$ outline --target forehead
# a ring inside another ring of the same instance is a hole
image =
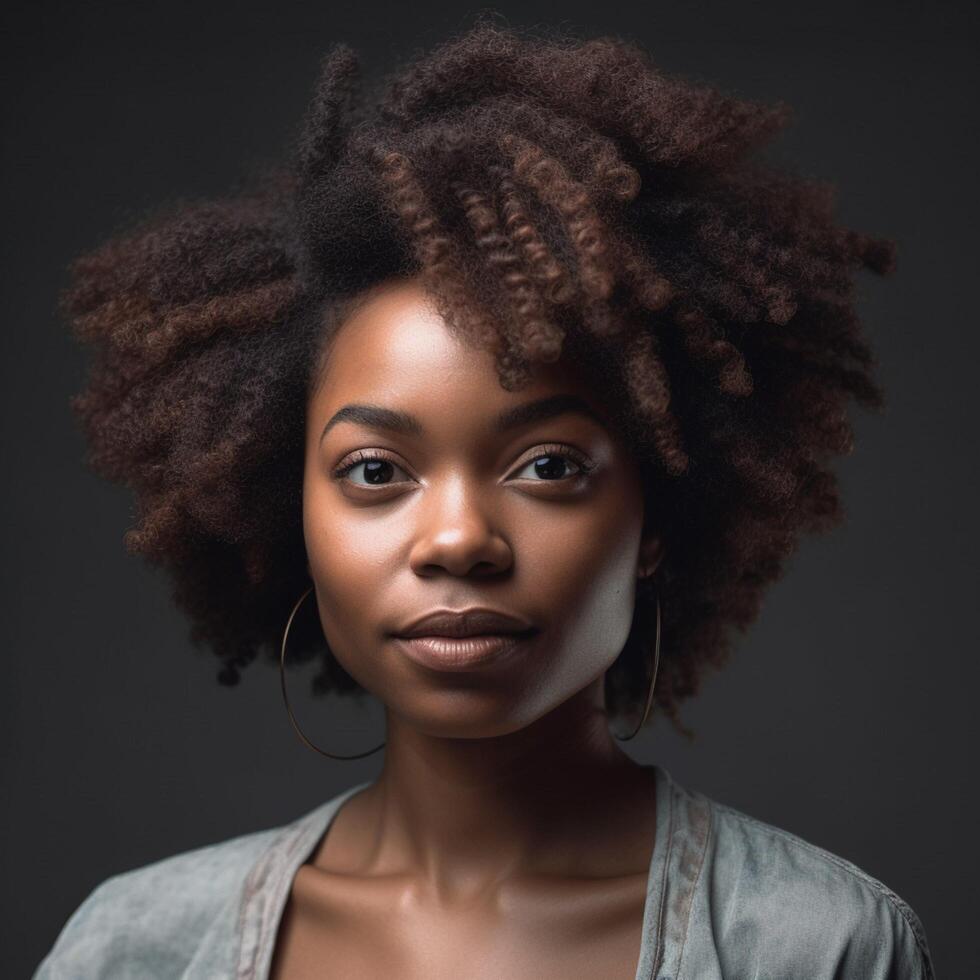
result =
[[[348,403],[372,403],[405,410],[436,424],[461,426],[480,425],[514,405],[555,394],[576,394],[589,404],[602,419],[609,419],[600,393],[574,362],[565,360],[533,366],[531,380],[518,391],[507,391],[499,385],[493,353],[467,343],[453,335],[418,280],[396,280],[376,288],[357,305],[333,336],[321,379],[310,406],[312,418],[325,420]]]

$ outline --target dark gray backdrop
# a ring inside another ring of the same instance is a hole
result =
[[[121,537],[134,518],[127,494],[89,475],[67,401],[82,378],[82,358],[52,311],[67,261],[142,209],[176,195],[219,193],[250,164],[275,159],[305,108],[320,56],[338,39],[359,49],[368,73],[469,23],[475,7],[368,3],[344,13],[337,4],[30,5],[5,13],[3,77],[3,450],[4,494],[2,752],[2,976],[27,976],[78,903],[106,876],[191,848],[290,820],[346,787],[377,774],[382,756],[347,763],[320,758],[297,741],[283,709],[275,667],[254,663],[237,690],[217,686],[213,659],[192,651],[162,575],[125,554]],[[852,226],[898,239],[900,268],[890,280],[867,275],[861,281],[862,305],[891,405],[883,417],[855,415],[859,449],[839,467],[850,517],[841,530],[806,542],[725,672],[712,676],[685,714],[700,736],[689,746],[660,721],[630,748],[637,759],[664,764],[681,782],[849,858],[899,893],[922,917],[940,975],[952,978],[974,961],[975,809],[976,588],[976,227],[972,94],[976,84],[975,23],[966,3],[795,4],[722,0],[576,3],[497,5],[511,24],[565,22],[585,32],[622,34],[647,46],[662,65],[748,97],[785,98],[797,108],[797,122],[776,146],[806,172],[840,184],[840,216]],[[359,752],[384,738],[377,704],[364,712],[304,697],[298,673],[291,687],[296,712],[310,737],[337,752]],[[348,736],[331,728],[342,719],[362,727]]]

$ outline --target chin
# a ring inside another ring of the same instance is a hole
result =
[[[419,733],[430,737],[464,739],[483,739],[506,736],[527,727],[541,716],[541,712],[532,710],[530,705],[521,706],[514,703],[513,690],[507,696],[473,688],[457,689],[426,693],[408,705],[393,706],[390,710],[397,715],[402,723]]]

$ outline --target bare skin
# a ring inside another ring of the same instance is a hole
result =
[[[373,291],[341,328],[308,409],[303,519],[309,566],[325,637],[344,668],[385,705],[387,728],[383,769],[376,782],[347,801],[295,879],[278,933],[271,975],[275,980],[318,978],[634,978],[656,822],[653,773],[629,759],[613,738],[603,699],[603,677],[623,648],[629,631],[638,576],[653,572],[663,555],[661,540],[647,531],[639,476],[597,390],[568,363],[540,365],[528,387],[510,393],[499,386],[491,355],[454,339],[417,281],[396,279]],[[429,610],[477,605],[513,612],[537,628],[516,656],[462,673],[433,669],[411,660],[391,634]],[[498,433],[492,423],[503,410],[564,393],[578,395],[599,418],[569,411]],[[415,415],[423,431],[405,434],[345,419],[322,431],[340,408],[356,403],[382,406]],[[596,468],[583,477],[575,450]],[[346,478],[334,474],[359,455]]]

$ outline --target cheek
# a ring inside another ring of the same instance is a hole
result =
[[[394,565],[393,544],[396,538],[383,520],[371,519],[357,520],[357,513],[336,499],[337,493],[325,482],[318,479],[306,482],[303,504],[303,529],[311,576],[315,582],[321,622],[327,641],[336,657],[349,672],[359,658],[376,655],[378,622],[382,614],[372,603],[383,594],[382,580]]]
[[[550,548],[538,548],[527,555],[529,581],[535,583],[536,607],[546,610],[555,650],[569,669],[590,678],[608,669],[622,650],[629,633],[635,600],[636,566],[643,516],[629,509],[624,502],[621,507],[589,514],[580,522],[564,522],[556,528]]]

